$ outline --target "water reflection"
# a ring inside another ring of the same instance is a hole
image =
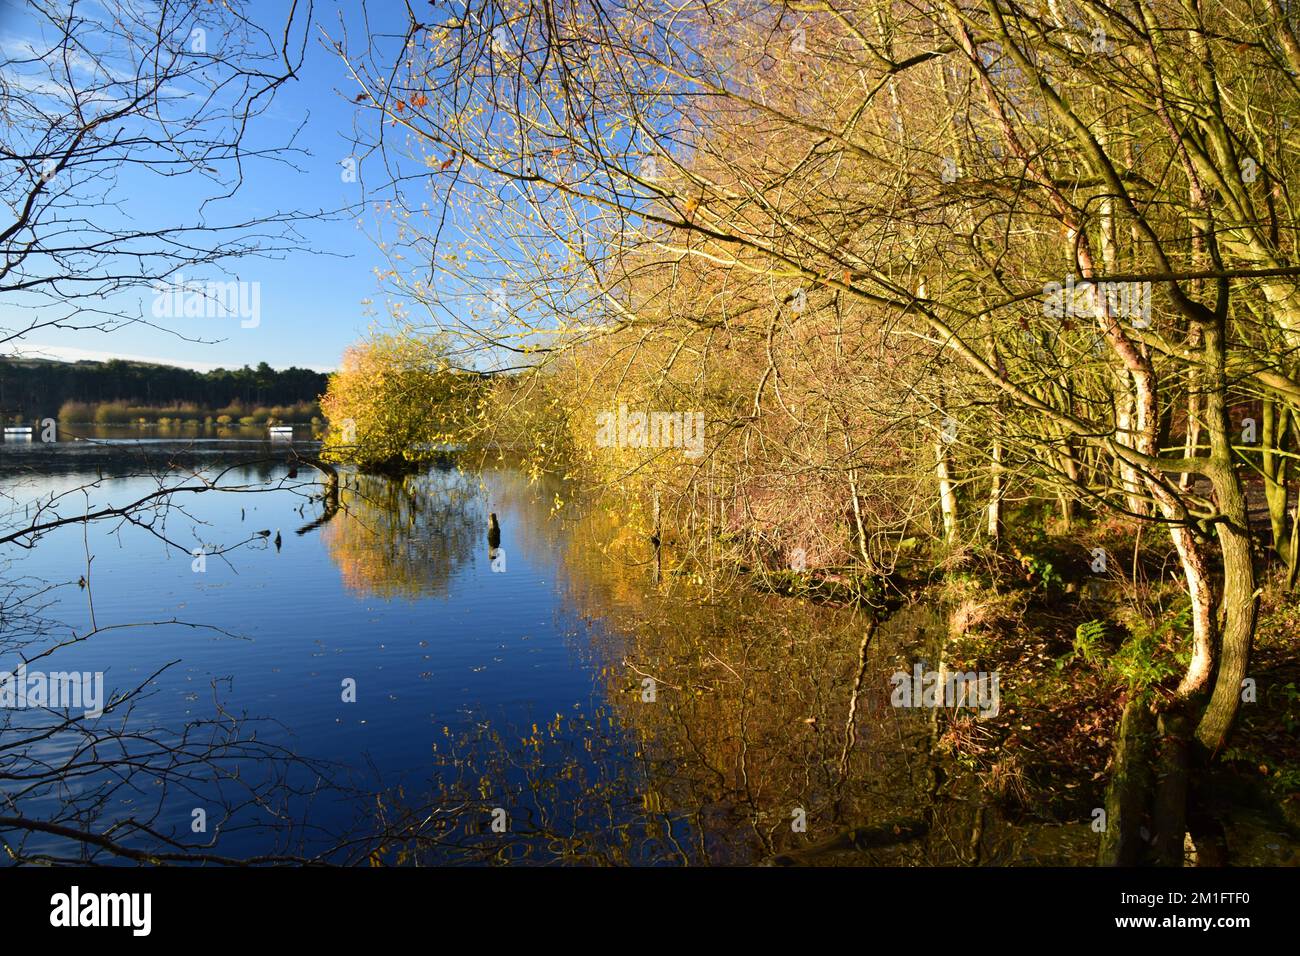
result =
[[[906,606],[864,642],[872,624],[860,610],[806,605],[737,588],[727,592],[706,589],[680,567],[658,577],[653,545],[616,510],[594,507],[567,511],[527,527],[562,552],[563,599],[581,618],[607,621],[588,649],[603,687],[599,706],[519,726],[502,723],[478,725],[439,744],[423,795],[409,787],[386,803],[380,858],[389,862],[578,863],[973,865],[995,863],[1082,863],[1093,853],[1086,826],[1033,815],[993,785],[999,769],[971,758],[979,747],[952,747],[953,736],[977,734],[967,721],[951,727],[946,715],[889,706],[890,675],[919,654],[941,660],[948,621],[941,608]],[[492,829],[497,812],[508,815],[508,827]]]
[[[948,615],[940,608],[911,604],[875,629],[861,609],[811,605],[754,591],[739,577],[689,565],[616,502],[574,504],[560,484],[535,484],[508,466],[474,473],[447,463],[401,479],[298,468],[307,458],[257,461],[236,474],[238,482],[297,487],[268,496],[198,496],[191,511],[169,519],[202,522],[205,536],[247,537],[247,527],[284,528],[287,537],[230,554],[231,573],[209,585],[182,563],[159,565],[157,543],[132,528],[92,541],[97,581],[115,573],[115,589],[95,598],[102,617],[185,615],[256,639],[212,646],[143,639],[136,632],[80,649],[92,670],[109,663],[148,676],[158,662],[184,657],[173,685],[157,679],[149,717],[159,728],[194,719],[194,687],[219,677],[225,693],[243,693],[238,711],[283,722],[298,756],[351,769],[328,798],[297,799],[286,784],[268,781],[258,800],[281,808],[265,836],[237,815],[210,843],[232,856],[285,848],[285,833],[312,834],[294,850],[337,863],[586,863],[613,864],[869,863],[894,865],[1085,862],[1095,847],[1082,810],[1035,807],[1017,770],[984,757],[981,727],[955,715],[889,706],[890,675],[918,660],[945,660]],[[32,481],[75,481],[139,467],[101,449],[48,469],[26,458],[16,467]],[[84,541],[70,534],[43,539],[28,568],[37,576],[85,566]],[[192,804],[158,806],[158,829],[184,839]],[[339,704],[339,678],[356,678],[358,704]],[[72,616],[73,603],[49,603],[40,614]],[[11,640],[33,630],[10,613]],[[146,479],[118,479],[124,496]],[[104,806],[97,826],[104,827],[119,809]],[[162,460],[173,464],[185,457],[171,448]]]
[[[352,592],[385,598],[445,596],[458,569],[469,559],[484,525],[478,510],[477,482],[449,466],[400,479],[349,473],[339,490],[339,517],[324,526],[321,537],[330,556],[339,569],[344,586]]]

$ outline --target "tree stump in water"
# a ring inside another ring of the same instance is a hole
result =
[[[1159,749],[1155,770],[1154,819],[1154,832],[1151,847],[1151,863],[1156,866],[1181,867],[1184,860],[1184,843],[1187,826],[1189,764],[1193,726],[1186,714],[1180,711],[1171,711],[1160,716],[1158,721]]]
[[[1113,769],[1105,800],[1106,824],[1099,849],[1098,864],[1102,866],[1136,866],[1143,860],[1145,845],[1141,832],[1148,829],[1153,780],[1152,769],[1152,749],[1155,728],[1153,716],[1142,697],[1136,696],[1127,703],[1122,716],[1113,756]]]
[[[1113,770],[1105,799],[1106,823],[1097,862],[1103,866],[1132,866],[1149,865],[1174,867],[1183,866],[1189,795],[1189,763],[1191,758],[1193,726],[1187,714],[1178,708],[1155,716],[1145,700],[1135,696],[1125,707],[1114,749]]]

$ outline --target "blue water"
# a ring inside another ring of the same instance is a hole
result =
[[[292,481],[285,461],[226,471],[219,485],[240,490],[174,494],[165,508],[141,510],[134,523],[112,518],[44,533],[29,550],[3,546],[4,577],[52,587],[42,612],[52,630],[24,651],[99,628],[98,633],[39,662],[40,669],[103,672],[109,696],[124,693],[163,668],[131,710],[129,724],[168,733],[188,722],[226,715],[254,719],[245,731],[323,765],[331,782],[344,780],[369,791],[421,786],[430,772],[433,749],[484,726],[514,728],[599,711],[601,651],[617,639],[567,605],[568,581],[558,527],[536,489],[510,470],[465,474],[445,465],[401,484],[373,478],[342,490],[343,509],[320,528],[294,533],[322,513],[314,471],[304,466]],[[163,485],[191,485],[184,468],[159,475],[156,445],[145,469],[141,446],[128,442],[111,448],[6,446],[0,453],[0,473],[19,502],[92,483],[91,488],[61,501],[63,517],[139,499]],[[113,795],[103,819],[148,806],[154,827],[187,836],[193,810],[222,789],[200,772],[190,791],[150,782],[148,774]],[[307,799],[285,791],[287,817],[321,828],[319,839],[298,836],[301,852],[318,851],[368,812],[364,799],[332,790]],[[254,808],[235,817],[212,851],[233,857],[272,851],[280,837],[268,830],[270,815]],[[262,443],[232,443],[225,449],[179,443],[173,449],[209,479],[234,462],[283,452]],[[67,795],[58,788],[24,795],[24,814],[50,814]],[[487,543],[488,512],[499,515],[504,559],[494,571]],[[11,627],[0,660],[0,671],[15,670],[19,654]],[[268,771],[273,761],[236,760],[244,780]],[[311,786],[313,774],[299,767],[289,772],[297,787]],[[227,551],[206,556],[197,571],[191,548]],[[356,702],[343,701],[347,679],[355,680]],[[66,781],[71,794],[101,780]],[[21,503],[5,528],[22,526]],[[99,474],[153,471],[99,481]],[[414,517],[401,509],[413,500],[421,511]],[[67,743],[43,745],[54,755]]]
[[[710,549],[669,542],[658,555],[618,500],[576,503],[573,491],[502,466],[479,470],[452,456],[400,480],[342,472],[336,509],[321,474],[294,454],[314,455],[317,445],[147,433],[147,440],[0,443],[0,548],[0,672],[26,659],[42,671],[100,671],[116,704],[100,718],[61,723],[67,714],[0,707],[0,819],[0,840],[18,862],[129,863],[132,849],[175,861],[320,861],[348,864],[749,864],[826,840],[848,827],[928,816],[934,835],[847,858],[903,865],[962,862],[976,804],[935,797],[924,771],[930,726],[921,712],[888,706],[889,677],[899,664],[932,654],[948,628],[945,616],[921,604],[893,617],[873,640],[852,739],[844,731],[864,627],[859,610],[781,599],[701,566]],[[1025,842],[1005,841],[1007,860],[1087,859],[1092,834],[1085,819],[1067,832],[1049,818]],[[142,500],[164,488],[171,492],[123,517],[73,523],[33,536],[23,529]],[[500,518],[500,553],[489,555],[489,513]],[[84,835],[108,836],[112,848],[95,847]]]

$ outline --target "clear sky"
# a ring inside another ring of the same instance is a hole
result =
[[[211,340],[210,344],[194,343],[140,324],[111,332],[40,330],[21,343],[24,354],[70,359],[119,357],[158,361],[201,368],[266,363],[278,368],[294,365],[319,369],[336,368],[342,350],[385,313],[374,272],[384,261],[373,244],[374,212],[367,211],[362,220],[346,216],[332,222],[307,222],[301,226],[306,247],[278,261],[244,259],[231,270],[242,280],[260,283],[260,316],[255,326],[243,327],[237,317],[164,319],[162,323],[188,336]],[[340,15],[352,21],[358,16],[357,3],[318,1],[304,64],[296,81],[286,84],[249,138],[255,144],[285,141],[291,129],[305,122],[297,143],[308,152],[292,158],[301,171],[254,162],[239,193],[211,211],[228,222],[293,209],[338,209],[361,199],[360,185],[343,181],[342,162],[351,152],[347,135],[356,119],[351,97],[356,93],[337,54],[322,45],[321,26],[337,37]],[[123,176],[121,214],[149,222],[194,221],[200,200],[212,193],[212,186],[187,175],[159,183],[157,177]],[[7,51],[32,40],[35,27],[20,0],[0,0],[0,41]],[[372,2],[369,13],[373,27],[377,16],[392,18],[384,29],[400,30],[406,19],[404,4]],[[269,27],[283,20],[283,0],[259,0],[246,8]],[[11,302],[0,301],[0,326],[13,326],[21,322],[21,310]],[[146,289],[131,294],[149,316],[154,296]],[[349,23],[350,32],[360,29],[359,21]]]

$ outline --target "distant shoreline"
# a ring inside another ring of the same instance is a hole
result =
[[[162,406],[139,405],[120,401],[102,402],[65,402],[58,412],[57,421],[67,425],[158,425],[162,426],[187,425],[232,426],[323,425],[323,418],[317,403],[304,401],[286,405],[266,405],[248,406],[240,404],[206,407],[185,403]]]
[[[6,424],[24,424],[52,418],[70,424],[169,424],[180,422],[256,425],[323,422],[317,399],[327,388],[329,376],[301,368],[273,369],[268,364],[202,373],[180,368],[117,361],[69,363],[33,360],[25,361],[0,360],[0,419]]]

